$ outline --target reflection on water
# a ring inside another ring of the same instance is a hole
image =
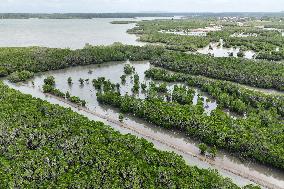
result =
[[[121,42],[125,44],[136,45],[143,45],[143,43],[137,41],[137,36],[126,33],[128,29],[132,28],[136,25],[134,24],[115,25],[110,23],[111,21],[118,20],[126,20],[124,19],[95,18],[97,19],[19,19],[21,20],[13,19],[6,20],[4,19],[0,20],[0,46],[5,47],[9,47],[14,46],[18,47],[29,46],[40,46],[62,48],[70,48],[75,49],[84,47],[86,43],[94,45],[109,45],[115,42]]]
[[[33,81],[36,87],[42,87],[44,78],[50,75],[55,77],[56,84],[56,88],[60,89],[61,91],[65,92],[69,91],[72,95],[81,97],[83,99],[87,101],[88,107],[95,111],[104,112],[100,105],[96,99],[96,91],[92,84],[92,80],[100,77],[104,77],[109,80],[113,83],[120,83],[120,91],[122,95],[129,94],[133,94],[132,90],[133,84],[133,76],[128,75],[126,79],[126,83],[122,86],[120,77],[123,75],[124,65],[130,62],[114,62],[101,65],[94,65],[75,67],[62,70],[58,70],[54,71],[46,72],[35,77]],[[212,110],[217,109],[217,104],[215,100],[212,99],[206,100],[210,97],[196,89],[195,96],[193,100],[193,104],[197,103],[198,96],[203,97],[204,99],[204,106],[205,110],[209,115]],[[145,77],[144,72],[150,68],[150,63],[142,61],[143,62],[134,62],[133,65],[135,68],[136,72],[139,76],[141,83],[146,83],[148,86],[151,81]],[[134,95],[138,98],[145,99],[147,94],[141,91],[141,88],[138,93]],[[169,83],[167,87],[169,92],[173,90],[175,83]],[[89,82],[86,82],[82,85],[80,85],[79,80],[80,78],[84,79],[89,79]],[[71,77],[73,81],[72,85],[68,85],[67,78]],[[27,84],[32,88],[32,83],[30,82]],[[162,82],[160,82],[154,82],[158,84]]]
[[[240,48],[227,48],[223,47],[223,42],[222,40],[218,43],[211,43],[207,46],[204,48],[198,50],[197,52],[203,54],[210,54],[214,56],[215,57],[228,57],[232,56],[235,57],[239,57],[236,55],[240,52]],[[255,54],[257,54],[253,51],[244,51],[244,58],[249,59],[253,59]]]
[[[10,87],[17,89],[24,93],[31,94],[36,97],[67,107],[70,107],[75,111],[88,117],[93,120],[101,121],[111,126],[115,129],[123,133],[130,133],[148,140],[154,143],[157,148],[162,150],[173,151],[183,156],[187,163],[204,168],[213,168],[218,170],[223,175],[232,179],[236,183],[242,186],[252,182],[248,179],[254,180],[257,183],[270,186],[275,184],[279,188],[284,185],[284,174],[283,172],[253,163],[248,162],[244,163],[228,154],[223,152],[219,152],[215,160],[208,160],[204,161],[204,158],[199,155],[198,142],[193,140],[181,133],[164,129],[153,125],[129,115],[127,115],[123,125],[116,123],[118,122],[119,110],[107,106],[103,106],[98,103],[96,99],[96,91],[90,82],[80,86],[78,79],[80,78],[93,80],[92,79],[100,77],[105,77],[115,83],[120,83],[120,77],[123,73],[123,67],[128,62],[117,62],[100,65],[94,65],[74,67],[61,70],[47,72],[39,74],[33,79],[34,85],[30,81],[25,84],[12,84],[5,81]],[[56,82],[56,87],[64,92],[69,91],[73,95],[77,96],[87,101],[87,111],[73,107],[51,96],[43,94],[40,89],[43,83],[43,79],[49,75],[54,75]],[[145,79],[144,71],[150,68],[149,62],[131,62],[140,78],[140,81],[145,80],[148,84],[150,80]],[[121,85],[121,93],[125,94],[126,92],[131,93],[132,83],[131,77],[129,75],[125,86]],[[68,86],[67,79],[69,77],[73,78],[73,84]],[[145,98],[145,94],[139,93],[139,98]],[[172,90],[174,82],[167,87]],[[196,89],[196,92],[207,97]],[[217,103],[212,100],[212,104]],[[104,115],[108,119],[102,118]],[[242,177],[238,176],[239,173]]]

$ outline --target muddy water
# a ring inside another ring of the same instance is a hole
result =
[[[211,54],[215,56],[213,57],[229,57],[229,54],[232,53],[234,57],[237,57],[237,54],[240,50],[240,48],[227,48],[223,47],[223,43],[221,39],[220,43],[209,43],[211,44],[207,46],[198,50],[197,52],[203,54]],[[255,54],[255,52],[253,51],[245,51],[244,54],[244,58],[249,59],[253,59]],[[210,45],[213,48],[211,49],[210,50]],[[219,46],[217,45],[220,44]]]
[[[280,171],[256,164],[247,162],[245,163],[223,152],[219,152],[215,160],[206,159],[199,155],[198,142],[192,140],[180,133],[169,131],[159,127],[152,125],[128,115],[122,125],[118,120],[119,112],[115,109],[105,106],[100,105],[96,100],[96,92],[91,83],[91,82],[80,85],[78,80],[80,78],[93,80],[92,79],[103,76],[115,83],[120,82],[120,76],[122,75],[125,62],[118,62],[114,63],[109,63],[101,65],[93,65],[81,67],[75,67],[62,70],[47,72],[37,75],[34,79],[34,87],[30,81],[23,84],[11,84],[5,81],[9,86],[22,92],[48,101],[52,103],[59,104],[66,107],[70,107],[74,110],[88,117],[93,120],[101,121],[111,126],[115,129],[123,133],[130,133],[148,140],[154,143],[157,148],[162,150],[173,151],[183,156],[187,163],[191,165],[195,165],[202,168],[210,168],[217,169],[223,175],[230,178],[236,183],[241,186],[253,182],[269,188],[284,188],[284,173]],[[87,101],[87,107],[78,109],[76,106],[52,96],[41,93],[41,87],[43,83],[43,79],[49,75],[54,75],[56,82],[56,87],[65,92],[68,91],[73,95],[77,96]],[[147,62],[134,62],[132,63],[140,77],[140,82],[143,78],[147,83],[151,82],[144,78],[144,73],[151,65]],[[121,86],[121,94],[131,93],[132,80],[129,75],[125,86]],[[68,86],[67,79],[70,76],[73,80],[73,84]],[[209,107],[213,108],[216,102],[211,101]],[[145,98],[145,94],[138,93],[139,98]],[[169,85],[170,90],[173,84]]]
[[[96,91],[92,84],[92,80],[100,77],[104,77],[109,80],[113,83],[121,83],[120,91],[122,95],[129,94],[133,94],[131,90],[133,86],[133,77],[128,74],[125,85],[122,85],[120,77],[124,74],[123,72],[125,64],[127,64],[130,62],[113,62],[100,65],[93,65],[77,67],[70,68],[62,70],[58,70],[44,73],[36,76],[33,81],[36,88],[42,87],[44,78],[51,75],[55,77],[56,85],[55,87],[59,89],[64,92],[69,91],[72,95],[80,97],[85,100],[91,109],[100,112],[104,112],[105,110],[96,100]],[[132,64],[135,68],[136,72],[139,76],[141,84],[142,83],[148,84],[152,81],[145,78],[144,72],[150,68],[150,62],[136,62]],[[209,96],[206,95],[196,89],[195,96],[193,100],[193,104],[196,104],[197,102],[198,95],[204,98],[204,107],[206,112],[209,113],[217,107],[216,101],[212,99],[208,101]],[[146,94],[140,90],[138,94],[135,94],[135,96],[145,100]],[[170,83],[167,90],[172,91],[176,83]],[[71,77],[74,83],[70,86],[67,82],[67,77]],[[85,80],[88,79],[90,80],[82,85],[80,85],[79,80],[81,78]],[[32,82],[27,82],[28,86],[33,87]],[[158,84],[161,82],[155,82]]]

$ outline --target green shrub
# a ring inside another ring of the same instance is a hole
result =
[[[55,78],[52,76],[48,76],[48,77],[44,79],[44,84],[52,86],[55,85]]]
[[[208,148],[206,144],[202,143],[201,142],[198,146],[200,150],[200,153],[204,155],[206,152]]]
[[[30,72],[25,70],[23,71],[17,71],[13,73],[10,76],[9,74],[8,80],[15,83],[18,82],[26,81],[27,80],[33,77],[34,77],[34,73],[32,72]]]

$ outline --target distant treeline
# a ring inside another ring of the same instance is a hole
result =
[[[28,19],[32,18],[47,19],[81,19],[104,18],[125,18],[146,17],[171,17],[175,16],[198,17],[205,17],[203,18],[212,17],[282,17],[284,16],[284,12],[237,12],[213,13],[207,12],[209,13],[54,13],[50,14],[46,13],[0,13],[0,18],[5,19]]]
[[[103,18],[126,18],[145,17],[171,17],[176,15],[177,14],[169,13],[55,13],[51,14],[41,13],[0,13],[0,18],[5,19],[28,19],[32,18],[47,19],[82,19]]]

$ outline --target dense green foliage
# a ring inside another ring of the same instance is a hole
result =
[[[205,154],[206,150],[207,152],[208,146],[206,144],[202,143],[201,142],[198,146],[200,150],[200,151],[201,154]]]
[[[93,64],[98,64],[109,61],[116,61],[129,59],[132,60],[139,60],[152,59],[155,57],[160,57],[153,60],[153,64],[165,67],[171,66],[171,69],[203,75],[215,78],[229,80],[260,87],[277,89],[282,90],[283,86],[283,64],[275,64],[268,62],[257,62],[232,58],[213,58],[208,56],[196,55],[188,55],[176,53],[165,53],[163,48],[160,47],[148,46],[143,47],[127,46],[116,44],[116,45],[104,47],[87,47],[83,49],[73,51],[66,49],[56,49],[33,47],[35,48],[0,48],[0,67],[2,76],[18,71],[27,70],[30,72],[36,72],[59,69],[65,68],[71,66]]]
[[[175,85],[172,93],[168,90],[166,82],[158,85],[151,82],[148,87],[145,83],[140,83],[138,74],[134,75],[132,93],[138,93],[140,88],[148,93],[145,100],[137,99],[133,96],[120,96],[120,83],[114,84],[102,77],[91,81],[98,92],[97,97],[100,102],[117,107],[123,112],[130,113],[147,121],[168,129],[176,129],[205,143],[200,148],[203,154],[207,152],[214,158],[218,148],[234,153],[239,157],[254,160],[284,170],[284,121],[284,101],[283,96],[266,95],[243,88],[229,81],[260,87],[284,90],[284,67],[282,63],[273,63],[265,61],[255,61],[233,58],[216,58],[209,56],[189,54],[167,51],[162,47],[158,46],[137,47],[118,44],[110,46],[88,46],[77,50],[34,47],[26,48],[0,48],[0,77],[9,75],[9,79],[14,82],[24,81],[32,77],[34,72],[53,70],[79,65],[98,64],[110,61],[141,60],[150,60],[153,65],[180,72],[171,74],[163,69],[150,69],[145,75],[155,80],[174,82],[183,82],[189,86]],[[0,83],[0,126],[0,151],[0,188],[29,188],[44,187],[81,188],[238,188],[228,180],[222,178],[213,171],[203,170],[193,167],[186,166],[181,157],[154,149],[152,144],[129,135],[124,136],[110,129],[101,123],[93,122],[67,109],[61,108],[16,92]],[[154,43],[162,43],[169,50],[194,51],[222,38],[226,47],[241,47],[238,57],[244,57],[243,51],[250,49],[257,51],[256,59],[283,60],[283,38],[278,31],[266,31],[249,27],[239,27],[232,23],[225,23],[222,31],[209,33],[206,37],[177,35],[163,32],[188,32],[192,29],[207,27],[212,22],[219,24],[215,20],[160,20],[139,22],[137,27],[128,32],[142,35],[139,40]],[[55,88],[54,76],[44,79],[43,91],[82,106],[86,106],[86,101]],[[219,107],[209,115],[205,113],[203,99],[198,97],[197,105],[192,104],[195,91],[188,86],[198,87],[216,99]],[[127,74],[135,74],[135,68],[128,64],[124,68],[125,75],[121,75],[121,82],[125,85]],[[224,107],[246,117],[234,119],[222,111]],[[236,34],[256,34],[256,36],[242,37],[232,37]],[[133,23],[127,21],[119,21],[112,24],[122,24]],[[119,120],[123,123],[124,116],[120,113]],[[80,78],[81,85],[89,81]],[[68,78],[67,82],[72,85],[72,78]]]
[[[160,43],[165,44],[165,47],[170,50],[187,51],[195,51],[199,48],[202,48],[208,45],[211,41],[206,38],[197,36],[185,36],[173,34],[157,32],[140,36],[139,40],[144,42],[155,43]]]
[[[65,97],[65,93],[62,92],[58,89],[57,89],[53,86],[46,84],[45,84],[42,86],[43,90],[44,93],[48,93],[54,95],[58,97],[63,97],[63,98]]]
[[[3,77],[8,75],[9,74],[7,69],[3,66],[0,66],[0,77]]]
[[[248,60],[230,57],[226,58],[220,58],[201,55],[188,54],[175,52],[166,52],[159,57],[150,61],[153,65],[169,69],[175,71],[197,75],[201,75],[213,78],[225,80],[232,81],[239,83],[245,84],[262,88],[273,88],[279,90],[284,90],[284,65],[280,63],[278,64],[271,62],[264,61],[258,62],[252,60]]]
[[[274,61],[279,61],[284,59],[284,49],[280,50],[282,51],[263,51],[258,53],[256,57],[258,59],[264,59]]]
[[[268,120],[263,121],[262,115],[258,114],[249,114],[246,119],[234,119],[219,109],[213,111],[210,116],[204,113],[203,103],[197,103],[197,105],[193,105],[192,103],[183,105],[175,102],[168,102],[155,96],[149,95],[145,100],[137,99],[135,97],[127,95],[123,96],[113,90],[112,90],[97,94],[98,101],[118,108],[123,112],[127,112],[159,126],[169,129],[177,129],[210,145],[227,150],[234,153],[240,157],[255,160],[259,162],[283,169],[284,161],[284,146],[283,123],[279,123],[279,121],[271,122]]]
[[[143,139],[138,139],[131,135],[123,135],[115,131],[99,122],[90,121],[86,118],[65,108],[42,101],[8,88],[0,81],[0,123],[1,127],[0,138],[1,145],[0,152],[0,182],[1,188],[201,188],[238,188],[230,180],[221,178],[215,171],[210,171],[193,167],[187,166],[182,158],[172,153],[164,152],[155,149],[152,144]]]
[[[74,96],[70,96],[70,97],[66,99],[73,103],[83,106],[87,105],[86,104],[86,101],[84,100],[82,100],[78,97]]]
[[[168,84],[164,83],[157,85],[155,83],[151,82],[149,85],[149,89],[150,91],[154,91],[160,93],[164,93],[168,92],[167,85]]]
[[[164,69],[152,68],[145,72],[146,77],[156,80],[160,80],[170,82],[184,82],[191,86],[200,88],[204,92],[206,92],[217,100],[219,108],[227,108],[233,112],[247,115],[256,113],[268,116],[270,115],[275,118],[284,118],[284,95],[267,95],[260,92],[255,91],[247,89],[236,84],[231,82],[226,81],[209,79],[201,76],[195,76],[186,74],[176,73],[170,73]],[[189,89],[184,89],[184,87],[175,87],[173,95],[173,99],[177,99],[174,101],[184,104],[188,104],[183,102],[184,101],[189,102],[194,92]]]
[[[196,92],[192,89],[188,89],[187,87],[183,86],[179,86],[175,85],[172,93],[172,99],[170,99],[174,102],[177,102],[183,105],[190,104],[192,104],[195,93]]]
[[[160,43],[165,44],[167,49],[183,51],[194,51],[198,49],[206,46],[210,43],[210,39],[198,36],[185,36],[168,33],[164,33],[160,31],[164,31],[176,32],[183,31],[188,31],[191,29],[207,26],[208,22],[199,20],[194,20],[188,19],[190,20],[158,20],[138,22],[138,26],[132,29],[128,30],[129,33],[135,34],[139,34],[140,36],[139,40],[141,41],[153,43]]]
[[[131,29],[127,32],[131,33],[142,34],[160,31],[164,30],[169,31],[182,31],[191,29],[202,28],[207,26],[209,22],[205,20],[206,21],[202,20],[198,19],[199,20],[188,19],[184,19],[186,20],[156,20],[144,21],[138,22],[137,26],[132,29]]]
[[[211,42],[218,42],[222,39],[224,43],[224,47],[230,48],[235,47],[233,48],[239,47],[242,51],[251,50],[262,54],[255,57],[258,59],[277,60],[276,61],[284,59],[283,51],[284,49],[284,39],[280,28],[284,29],[284,25],[278,20],[274,22],[265,22],[251,21],[248,18],[243,24],[243,26],[239,26],[238,21],[230,21],[214,19],[187,18],[189,19],[175,20],[160,20],[142,21],[138,22],[137,26],[127,32],[140,35],[140,40],[146,42],[164,44],[167,49],[183,51],[195,51],[199,48],[202,48],[206,46]],[[221,31],[212,31],[203,36],[185,35],[192,31],[199,31],[200,28],[205,28],[212,26],[222,26]],[[275,28],[275,30],[267,30],[265,29],[270,27]],[[243,57],[244,53],[239,53],[239,57]],[[280,51],[275,51],[278,47]],[[261,28],[262,24],[265,28]]]
[[[134,84],[132,90],[133,93],[138,93],[140,88],[140,83],[139,79],[140,79],[138,74],[134,74],[134,82],[133,80]]]
[[[122,45],[118,43],[110,46],[86,46],[85,48],[76,50],[64,49],[58,49],[37,47],[21,48],[0,48],[0,74],[3,76],[13,73],[13,72],[26,70],[32,72],[38,72],[52,70],[61,69],[72,66],[84,65],[93,64],[100,64],[105,62],[114,61],[124,61],[128,59],[133,61],[138,60],[148,60],[155,56],[159,56],[164,50],[164,49],[160,47],[150,46],[146,46],[142,47]]]
[[[34,75],[34,73],[29,71],[23,70],[24,71],[19,71],[13,72],[10,76],[9,74],[8,80],[15,83],[17,82],[26,81],[28,79],[32,78]],[[5,76],[5,74],[2,74],[2,76]]]
[[[124,73],[128,75],[134,73],[135,72],[135,68],[129,64],[126,64],[124,67]]]
[[[113,91],[117,88],[115,84],[113,84],[108,80],[105,79],[105,77],[100,77],[97,79],[93,79],[92,81],[93,85],[95,88],[96,89],[99,91]]]
[[[44,79],[44,84],[47,85],[54,86],[55,84],[55,78],[53,76],[49,76]]]
[[[224,46],[229,48],[232,47],[239,47],[243,50],[253,50],[257,52],[264,51],[273,51],[278,47],[282,48],[284,40],[282,36],[281,32],[275,31],[267,31],[265,30],[252,27],[244,27],[230,26],[222,29],[222,31],[212,32],[208,33],[208,37],[212,39],[212,41],[219,41],[219,39],[223,39],[224,43],[225,43]],[[231,36],[235,34],[249,35],[246,37]],[[255,34],[251,36],[250,37],[251,34]]]

